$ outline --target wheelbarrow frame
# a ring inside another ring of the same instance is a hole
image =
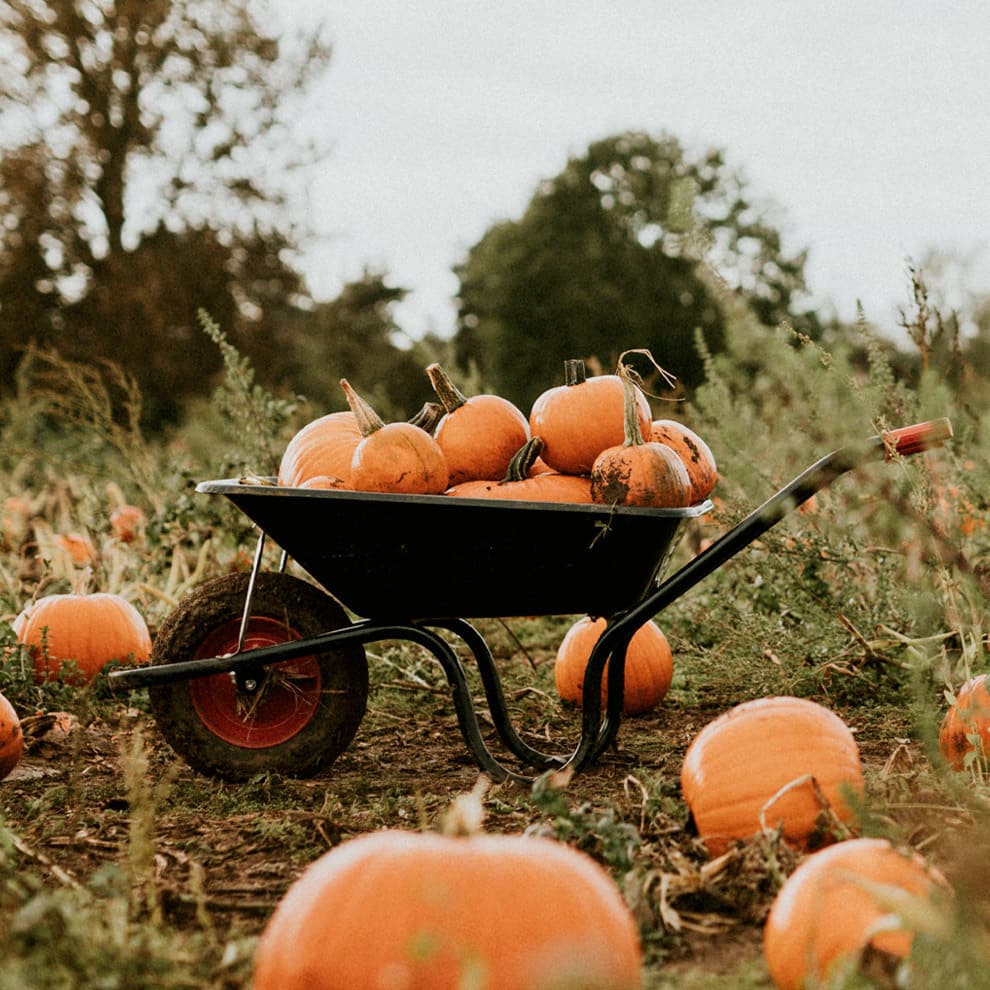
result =
[[[352,644],[363,645],[388,640],[403,640],[419,645],[435,657],[447,677],[460,732],[479,768],[497,781],[530,782],[534,775],[512,769],[494,755],[483,736],[464,665],[447,637],[459,639],[477,665],[492,723],[502,744],[521,764],[540,773],[552,769],[580,772],[598,760],[616,738],[622,721],[625,653],[637,630],[838,477],[869,460],[910,456],[940,445],[953,435],[949,419],[939,419],[896,429],[832,451],[804,470],[713,543],[626,608],[615,609],[606,616],[606,627],[591,651],[584,676],[580,739],[570,754],[547,754],[528,745],[517,732],[508,710],[494,656],[482,634],[472,623],[461,617],[363,618],[341,628],[288,642],[242,650],[267,537],[265,530],[260,531],[246,592],[237,650],[231,654],[114,670],[108,676],[112,687],[130,690],[229,672],[241,686],[257,680],[268,666]],[[711,504],[693,508],[689,515],[702,515]],[[600,692],[605,680],[608,700],[603,709]],[[288,555],[283,547],[279,569],[284,570]],[[204,483],[199,488],[208,492],[216,483]]]

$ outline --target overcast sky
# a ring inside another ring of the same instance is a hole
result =
[[[870,321],[885,329],[896,325],[896,308],[909,302],[907,267],[933,248],[977,257],[971,284],[990,290],[990,7],[982,0],[940,3],[911,0],[830,0],[826,2],[665,0],[272,0],[291,19],[323,17],[335,49],[317,101],[321,129],[333,144],[310,195],[321,241],[305,263],[314,293],[326,299],[367,266],[384,269],[412,294],[398,315],[409,332],[451,332],[456,281],[450,270],[495,220],[519,217],[540,179],[555,175],[594,140],[629,129],[672,133],[689,149],[719,146],[746,178],[752,196],[774,202],[788,249],[809,248],[808,280],[822,306],[852,320],[860,300]]]

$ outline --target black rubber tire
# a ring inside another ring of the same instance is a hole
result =
[[[158,728],[172,749],[198,772],[228,780],[242,780],[270,771],[293,777],[308,777],[329,766],[350,744],[366,711],[369,669],[363,646],[350,643],[321,654],[271,665],[259,679],[259,689],[246,696],[227,673],[149,687],[149,701]],[[234,651],[246,596],[248,574],[232,574],[208,581],[187,596],[163,622],[154,640],[151,664],[165,664]],[[345,611],[335,600],[307,581],[282,573],[264,573],[257,575],[249,629],[260,627],[275,641],[314,636],[350,624]],[[281,722],[274,721],[278,703],[282,713]],[[265,717],[274,720],[266,728]]]

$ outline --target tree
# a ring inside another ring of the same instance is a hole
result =
[[[804,285],[802,253],[790,258],[782,252],[780,235],[745,194],[744,185],[716,149],[690,160],[676,138],[630,131],[592,144],[583,156],[572,158],[558,176],[540,184],[522,217],[491,226],[456,270],[460,280],[456,356],[462,368],[475,364],[488,385],[525,407],[561,371],[564,359],[595,357],[610,371],[622,350],[649,347],[657,361],[687,385],[698,383],[703,371],[694,336],[699,329],[709,350],[719,350],[724,330],[720,294],[729,291],[743,295],[761,320],[771,326],[786,318],[812,337],[820,331],[812,315],[795,312]]]
[[[30,341],[55,347],[72,359],[113,357],[138,379],[153,411],[172,415],[181,395],[208,389],[210,375],[221,367],[219,354],[197,329],[196,311],[206,308],[262,369],[267,358],[284,352],[271,311],[305,289],[290,265],[289,250],[302,236],[290,210],[286,176],[313,154],[291,133],[295,102],[327,64],[329,49],[317,34],[280,41],[264,28],[249,0],[0,0],[0,208],[5,219],[0,229],[0,371],[7,382],[22,350]]]
[[[348,407],[338,381],[346,377],[385,419],[408,418],[434,395],[424,368],[438,355],[439,342],[429,336],[406,347],[399,346],[400,329],[395,321],[393,309],[406,295],[408,290],[387,284],[385,272],[366,270],[361,278],[345,284],[337,297],[293,318],[295,344],[292,363],[286,373],[310,403],[314,415]]]

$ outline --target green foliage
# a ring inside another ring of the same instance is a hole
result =
[[[295,407],[295,401],[278,399],[256,383],[254,370],[248,358],[240,353],[217,323],[204,311],[200,311],[199,318],[203,332],[218,346],[223,358],[225,374],[213,397],[213,403],[229,439],[240,451],[242,458],[240,474],[276,475],[284,444],[283,434]]]
[[[699,327],[713,352],[722,349],[725,299],[741,299],[763,325],[772,326],[786,317],[816,336],[820,329],[812,314],[796,312],[803,285],[803,257],[784,257],[778,233],[766,218],[769,211],[749,201],[739,180],[716,150],[691,158],[674,137],[630,132],[594,142],[583,156],[572,158],[558,176],[540,184],[521,219],[496,223],[472,249],[456,271],[460,279],[457,359],[463,367],[474,361],[491,387],[526,409],[544,388],[556,383],[565,358],[594,358],[611,371],[620,352],[646,346],[687,388],[700,383],[703,369],[692,342]]]

